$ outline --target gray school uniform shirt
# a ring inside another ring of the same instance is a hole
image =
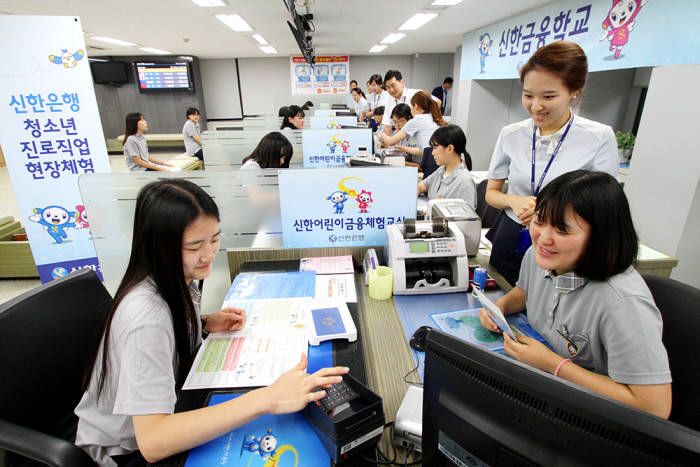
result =
[[[193,136],[197,136],[201,139],[201,134],[200,129],[198,124],[189,119],[188,118],[183,127],[182,132],[186,151],[188,155],[193,156],[198,151],[203,147],[193,139]]]
[[[173,414],[176,398],[176,354],[175,339],[169,307],[157,291],[153,279],[147,278],[132,289],[123,299],[114,315],[110,331],[109,369],[99,401],[97,397],[97,384],[103,351],[99,352],[89,386],[75,410],[79,419],[75,444],[87,452],[99,465],[112,466],[116,465],[110,456],[126,454],[138,449],[135,437],[132,419],[133,415]],[[194,299],[197,316],[196,323],[200,326],[197,292],[192,283],[190,289]],[[197,342],[201,343],[201,330],[197,330]]]
[[[149,161],[148,153],[148,149],[145,137],[142,135],[135,134],[128,137],[124,144],[123,150],[127,167],[131,171],[144,171],[147,169],[139,165],[134,162],[133,157],[137,156],[146,161]]]
[[[537,266],[532,246],[524,256],[517,285],[525,292],[527,313],[530,325],[547,340],[556,353],[593,372],[610,377],[620,384],[651,385],[670,383],[671,379],[667,353],[662,341],[662,321],[661,316],[645,283],[633,266],[605,281],[592,281],[570,273],[558,276]],[[574,354],[570,353],[568,341],[558,331],[568,335],[575,345]]]
[[[445,167],[441,166],[423,181],[428,189],[427,194],[428,199],[463,199],[472,209],[476,210],[476,189],[475,184],[468,169],[462,164],[445,176]]]

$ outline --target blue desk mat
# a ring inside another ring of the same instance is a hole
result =
[[[207,467],[216,465],[245,466],[259,466],[274,465],[278,467],[293,467],[299,465],[307,467],[327,467],[330,463],[330,457],[311,426],[300,412],[281,415],[264,415],[222,436],[191,450],[184,467]],[[218,393],[211,396],[208,405],[213,405],[227,401],[242,394],[224,394]],[[271,437],[270,444],[259,442],[262,437]]]
[[[394,301],[402,326],[405,335],[408,342],[416,329],[422,326],[438,327],[429,315],[436,313],[477,308],[481,306],[477,299],[466,293],[455,293],[451,294],[409,295],[394,295]],[[417,371],[419,379],[423,381],[425,353],[411,348],[414,360],[418,367]],[[485,293],[490,299],[495,300],[502,295],[503,291],[495,291]],[[415,381],[415,375],[409,375],[408,380]]]

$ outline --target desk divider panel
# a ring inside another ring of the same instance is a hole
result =
[[[279,131],[275,129],[268,130],[255,129],[243,131],[227,131],[205,132],[202,137],[205,167],[220,170],[232,170],[239,169],[242,164],[243,159],[251,153],[265,135],[272,131]],[[285,132],[285,136],[289,139],[293,149],[293,156],[290,162],[291,167],[301,168],[303,164],[303,155],[301,141],[301,130],[296,130],[292,132]]]
[[[110,293],[114,294],[125,271],[130,256],[135,203],[139,190],[148,183],[165,178],[183,178],[197,184],[213,197],[220,211],[222,233],[220,251],[213,264],[211,277],[205,281],[201,312],[206,313],[218,310],[230,284],[227,258],[224,250],[231,248],[282,248],[281,221],[276,169],[250,171],[147,172],[84,174],[79,179],[79,186],[84,204],[90,220],[90,228],[105,284]]]

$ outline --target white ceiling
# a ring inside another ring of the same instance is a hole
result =
[[[0,14],[80,16],[89,55],[150,55],[133,47],[120,47],[93,40],[91,36],[107,36],[167,51],[177,55],[193,55],[202,58],[223,58],[273,56],[264,54],[250,35],[260,33],[278,50],[277,57],[300,53],[285,21],[290,18],[282,0],[228,0],[225,7],[202,8],[187,0],[0,0]],[[367,55],[370,47],[378,43],[389,33],[398,32],[398,27],[415,13],[430,11],[432,0],[310,0],[310,10],[314,17],[316,32],[311,34],[317,55],[334,54]],[[464,33],[508,18],[551,2],[553,0],[464,0],[461,4],[436,11],[440,15],[417,31],[403,31],[408,35],[396,44],[390,45],[379,55],[452,52],[461,44]],[[214,14],[235,14],[242,16],[253,28],[254,32],[242,33],[234,32],[216,19]],[[304,0],[296,0],[298,12],[305,13]],[[12,38],[3,37],[5,45]]]

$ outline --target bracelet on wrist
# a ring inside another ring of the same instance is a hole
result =
[[[556,377],[558,377],[558,374],[562,366],[566,363],[571,361],[571,359],[569,358],[563,358],[557,366],[553,374]]]

